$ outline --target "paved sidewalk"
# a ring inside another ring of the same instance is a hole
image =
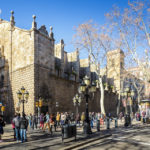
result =
[[[110,135],[113,130],[118,130],[114,128],[114,122],[111,122],[110,126],[111,130],[106,130],[106,126],[105,125],[101,125],[101,130],[100,132],[96,132],[96,128],[92,129],[93,133],[87,137],[86,137],[81,133],[83,132],[81,127],[77,127],[77,141],[75,142],[76,141],[67,142],[68,140],[65,140],[65,142],[63,145],[61,135],[61,130],[62,129],[58,128],[58,131],[53,133],[53,135],[49,134],[48,131],[44,132],[40,130],[35,130],[29,129],[27,133],[27,136],[28,142],[22,143],[17,143],[17,142],[13,140],[13,131],[11,127],[11,125],[7,125],[4,128],[5,133],[4,134],[2,137],[3,141],[4,142],[0,143],[0,149],[2,149],[6,150],[6,149],[10,150],[10,149],[12,150],[17,148],[17,150],[22,149],[20,150],[38,149],[61,149],[67,147],[71,145],[75,145],[80,142],[88,142],[89,139],[89,141],[92,139],[100,138],[106,135],[106,136]],[[119,126],[122,127],[123,127],[124,123],[119,121]],[[131,124],[142,124],[139,122],[134,122]],[[72,140],[74,139],[73,137]],[[72,139],[68,139],[70,140]]]

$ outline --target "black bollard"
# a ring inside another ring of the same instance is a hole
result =
[[[98,133],[100,130],[100,120],[98,119],[96,124],[97,128]]]
[[[118,126],[118,121],[116,117],[115,119],[115,128],[119,127]]]
[[[110,123],[109,118],[107,118],[106,123],[107,129],[110,129]]]

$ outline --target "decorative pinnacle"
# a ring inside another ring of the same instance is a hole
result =
[[[14,26],[15,25],[14,16],[13,17],[14,11],[11,11],[11,18],[10,16],[11,25]]]
[[[64,40],[62,38],[61,40],[61,44],[64,44]]]
[[[53,31],[53,27],[51,25],[50,27],[50,32],[49,36],[53,41],[54,39],[54,35],[52,29]]]
[[[13,9],[11,12],[12,16],[14,13]]]
[[[33,17],[32,15],[34,22],[36,18],[36,17],[34,14]]]
[[[35,29],[37,28],[37,24],[35,20],[36,18],[35,14],[34,16],[33,14],[32,19],[33,17],[32,28]]]
[[[54,27],[50,26],[50,32],[52,33],[53,28]]]

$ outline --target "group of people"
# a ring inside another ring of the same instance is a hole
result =
[[[21,114],[23,115],[21,117],[19,113],[15,115],[12,121],[12,127],[14,131],[14,139],[18,140],[17,141],[18,143],[20,139],[22,143],[27,141],[27,136],[26,132],[28,127],[28,121],[25,114]]]
[[[14,139],[17,141],[21,140],[22,143],[27,141],[27,132],[28,128],[32,130],[36,129],[40,129],[44,132],[48,127],[48,131],[52,134],[54,129],[54,131],[56,131],[58,127],[62,127],[65,124],[71,124],[73,123],[79,126],[79,127],[84,125],[84,123],[87,118],[85,115],[84,111],[80,114],[69,113],[67,112],[61,113],[57,112],[56,114],[51,114],[51,115],[47,112],[46,114],[42,113],[38,116],[35,114],[26,115],[24,114],[20,115],[19,113],[16,114],[12,120],[12,126],[14,133]],[[95,122],[101,118],[105,119],[105,116],[99,113],[89,112],[89,117],[91,128],[95,127],[94,126],[94,122]],[[1,139],[1,134],[3,134],[3,127],[5,124],[1,116],[0,117],[0,141]],[[109,115],[110,117],[110,114]]]

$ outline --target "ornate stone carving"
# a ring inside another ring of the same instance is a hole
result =
[[[46,29],[45,25],[42,25],[39,29],[40,32],[47,36],[48,36],[48,31]]]

